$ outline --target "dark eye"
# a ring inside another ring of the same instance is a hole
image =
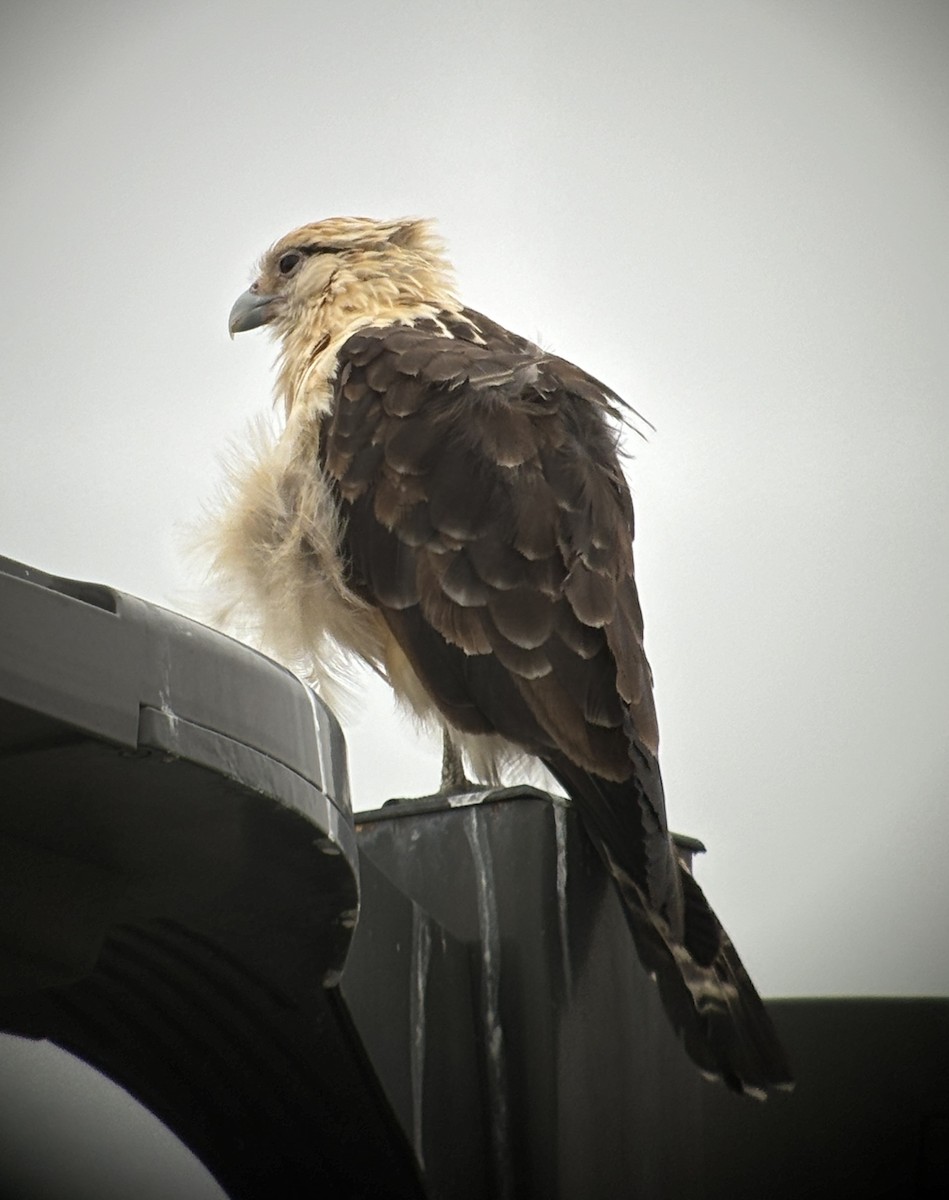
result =
[[[278,263],[278,269],[282,275],[288,276],[295,270],[305,256],[299,251],[290,251],[282,256]]]

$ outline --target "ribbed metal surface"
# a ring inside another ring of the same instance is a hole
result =
[[[3,1003],[3,1027],[12,1032],[50,1038],[119,1082],[173,1129],[219,1180],[232,1199],[256,1200],[281,1195],[326,1194],[336,1197],[377,1197],[380,1180],[387,1180],[388,1196],[421,1196],[414,1165],[405,1143],[393,1134],[388,1108],[335,990],[322,989],[295,1003],[207,940],[174,923],[152,922],[145,926],[116,930],[107,940],[94,973],[78,984]]]

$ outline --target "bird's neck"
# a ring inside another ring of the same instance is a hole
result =
[[[287,417],[303,408],[311,418],[326,415],[332,406],[332,387],[340,349],[352,334],[365,327],[407,324],[445,312],[457,313],[462,309],[452,290],[449,273],[439,260],[407,259],[398,271],[390,268],[383,274],[370,266],[362,270],[350,266],[335,273],[317,304],[295,317],[281,332],[281,348],[275,394]]]

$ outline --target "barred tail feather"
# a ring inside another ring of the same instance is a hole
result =
[[[787,1090],[793,1086],[790,1069],[768,1013],[727,934],[665,831],[632,830],[630,816],[639,806],[631,801],[636,782],[615,783],[559,765],[556,773],[566,785],[587,832],[615,881],[626,919],[642,963],[656,981],[665,1011],[693,1061],[708,1077],[722,1081],[731,1090],[762,1099],[773,1089]],[[655,903],[655,878],[673,879],[672,902],[660,906]],[[659,865],[664,857],[669,869]]]

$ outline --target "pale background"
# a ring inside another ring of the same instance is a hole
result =
[[[467,302],[585,367],[618,390],[657,426],[647,442],[630,438],[640,584],[663,733],[662,756],[673,825],[708,842],[698,874],[765,994],[947,993],[949,894],[945,881],[949,648],[949,414],[949,5],[938,0],[619,0],[615,3],[261,3],[27,3],[4,6],[0,26],[2,312],[0,327],[0,552],[55,573],[102,581],[167,606],[193,608],[202,581],[180,553],[181,529],[195,520],[219,480],[218,454],[269,401],[273,347],[263,335],[226,339],[226,315],[261,250],[293,226],[330,214],[437,216]],[[432,787],[437,761],[370,682],[347,719],[354,793],[360,807]]]

